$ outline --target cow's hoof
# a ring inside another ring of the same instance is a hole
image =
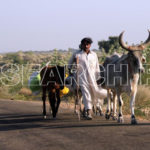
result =
[[[100,111],[100,116],[104,116],[105,115],[101,112]]]
[[[124,123],[124,121],[123,117],[119,117],[118,119],[118,123]]]
[[[77,115],[78,115],[78,110],[74,110],[74,114]]]
[[[56,120],[56,117],[53,117],[53,120]]]
[[[117,120],[117,118],[118,117],[114,116],[113,115],[112,120]]]
[[[43,117],[43,119],[46,119],[47,118],[45,114]]]
[[[106,121],[107,120],[111,119],[110,118],[110,115],[109,114],[105,114]]]
[[[113,113],[112,114],[111,112],[110,117],[113,117]]]
[[[131,124],[134,125],[138,124],[137,123],[137,120],[134,118],[131,119]]]
[[[91,115],[87,115],[86,120],[92,120],[92,116]]]

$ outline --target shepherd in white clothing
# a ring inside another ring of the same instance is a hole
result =
[[[85,38],[81,40],[80,49],[75,53],[74,53],[69,61],[69,64],[73,64],[77,59],[78,61],[78,76],[79,86],[81,90],[83,98],[83,102],[85,109],[87,112],[87,119],[92,119],[92,107],[94,103],[96,104],[98,100],[98,99],[102,99],[106,97],[107,95],[107,91],[99,86],[98,86],[96,81],[100,78],[100,71],[98,59],[96,53],[90,50],[91,45],[92,43],[92,39],[90,38]],[[68,65],[70,66],[68,67],[70,74],[71,72],[72,65]]]

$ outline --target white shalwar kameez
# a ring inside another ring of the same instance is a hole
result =
[[[97,55],[95,52],[91,51],[88,54],[82,50],[79,51],[77,51],[72,57],[69,62],[71,64],[74,60],[73,61],[74,57],[77,59],[78,59],[78,78],[79,84],[82,94],[83,98],[83,102],[85,109],[85,110],[92,109],[93,104],[96,104],[100,98],[101,100],[107,96],[107,91],[99,86],[98,86],[96,82],[99,79],[100,75],[100,70]]]

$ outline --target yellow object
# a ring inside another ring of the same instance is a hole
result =
[[[65,95],[69,93],[69,88],[65,87],[61,90],[60,91],[60,95]]]
[[[65,78],[69,77],[68,76],[68,74],[65,74]]]
[[[65,85],[64,87],[61,91],[60,89],[60,96],[61,96],[65,95],[69,93],[69,87],[68,89]],[[69,77],[68,76],[68,74],[65,74],[65,78]]]

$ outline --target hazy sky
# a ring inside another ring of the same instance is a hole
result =
[[[24,50],[50,50],[55,48],[60,49],[68,49],[69,47],[77,49],[80,42],[83,37],[88,36],[92,38],[94,42],[91,48],[98,48],[97,42],[100,40],[106,39],[110,36],[115,36],[120,34],[123,30],[127,31],[125,33],[124,40],[129,42],[129,44],[134,43],[136,44],[143,40],[145,41],[148,35],[147,29],[150,28],[150,0],[0,0],[0,52]]]

